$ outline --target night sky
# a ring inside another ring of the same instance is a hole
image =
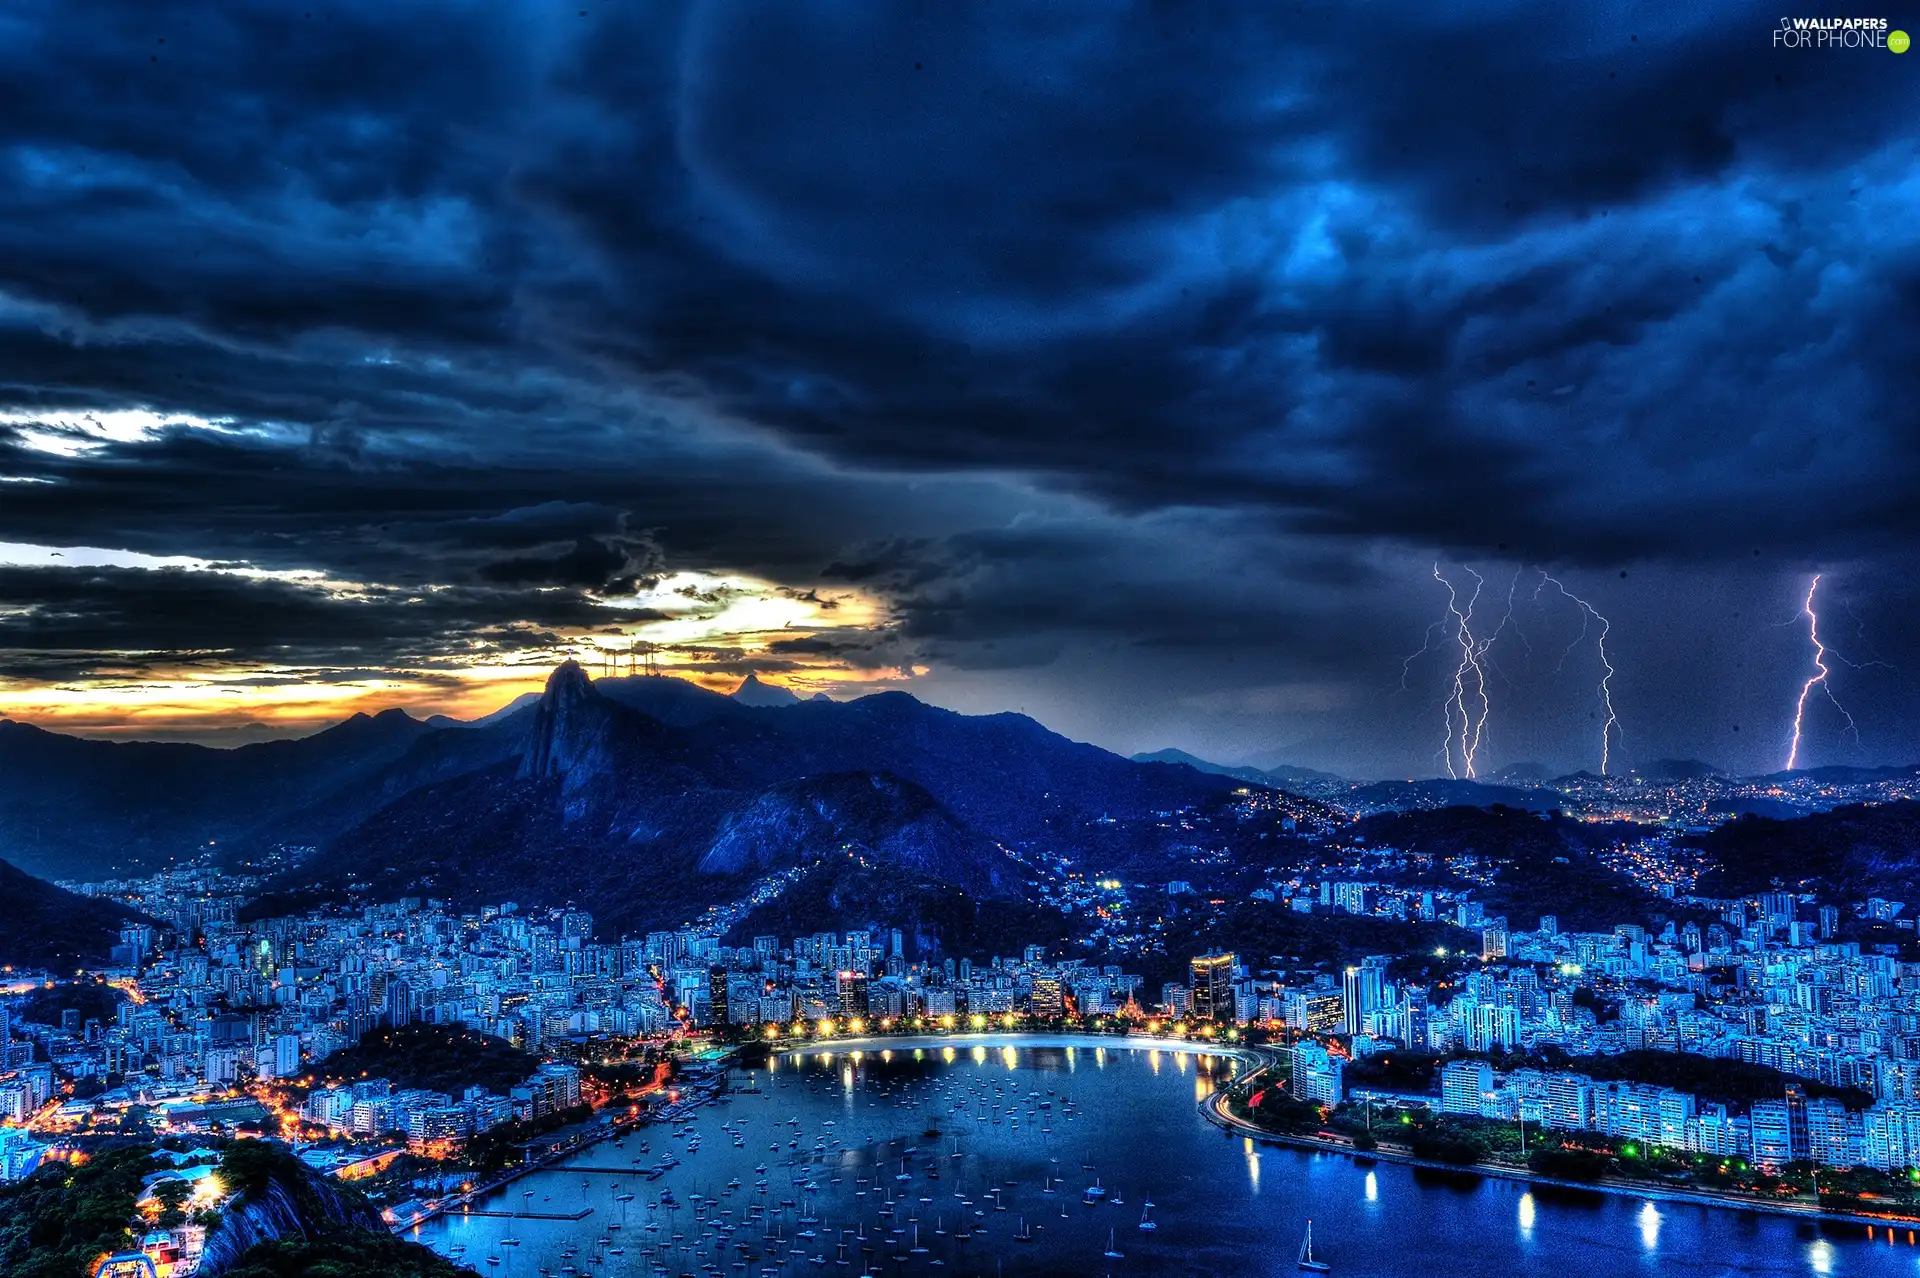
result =
[[[1684,755],[1747,771],[1784,764],[1795,697],[1815,668],[1802,602],[1813,573],[1832,680],[1810,699],[1802,764],[1920,759],[1920,52],[1772,49],[1779,12],[1748,5],[1308,5],[361,3],[97,1],[0,6],[0,712],[72,732],[240,742],[386,706],[478,715],[535,686],[558,658],[658,642],[662,666],[726,689],[746,673],[838,697],[894,686],[967,712],[1012,709],[1123,752],[1175,745],[1227,762],[1298,763],[1364,776],[1437,774],[1459,639],[1437,571],[1477,604],[1490,707],[1477,765],[1600,766],[1599,624],[1543,573],[1608,619],[1614,766]]]

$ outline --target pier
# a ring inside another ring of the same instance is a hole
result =
[[[594,1209],[590,1206],[569,1213],[554,1212],[514,1211],[467,1209],[451,1214],[466,1216],[511,1219],[551,1220],[556,1221],[578,1221],[591,1214]]]

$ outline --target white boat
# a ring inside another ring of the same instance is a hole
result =
[[[1320,1273],[1331,1273],[1331,1265],[1313,1258],[1311,1240],[1311,1220],[1308,1219],[1297,1263],[1301,1271]]]

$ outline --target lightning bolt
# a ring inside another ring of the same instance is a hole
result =
[[[1420,657],[1433,650],[1433,643],[1436,632],[1443,630],[1446,625],[1446,621],[1438,621],[1428,626],[1424,634],[1422,648],[1410,654],[1403,660],[1402,675],[1397,689],[1402,692],[1411,691],[1409,680],[1413,663]]]
[[[1588,601],[1574,594],[1560,581],[1542,570],[1542,586],[1536,589],[1535,595],[1548,584],[1552,585],[1567,599],[1583,609],[1582,631],[1563,653],[1556,671],[1564,666],[1566,660],[1585,638],[1594,622],[1600,625],[1595,647],[1604,673],[1597,690],[1603,714],[1600,768],[1601,776],[1609,775],[1611,745],[1620,732],[1619,721],[1611,699],[1611,680],[1616,672],[1610,661],[1606,645],[1611,623]]]
[[[1828,682],[1830,670],[1826,663],[1828,651],[1820,637],[1818,616],[1814,608],[1814,602],[1821,575],[1816,573],[1811,578],[1801,612],[1809,621],[1809,638],[1814,650],[1814,664],[1816,673],[1804,682],[1797,698],[1793,721],[1791,745],[1786,770],[1795,770],[1802,741],[1804,719],[1808,700],[1817,686],[1846,720],[1848,730],[1858,739],[1858,729],[1853,717],[1838,700]]]
[[[1487,665],[1502,678],[1509,688],[1514,686],[1512,680],[1498,662],[1492,660],[1488,655],[1496,640],[1509,630],[1519,639],[1529,660],[1532,654],[1531,645],[1515,618],[1515,607],[1518,585],[1526,570],[1523,566],[1516,569],[1510,582],[1505,611],[1491,634],[1478,644],[1478,656],[1487,659]]]
[[[1433,566],[1433,577],[1448,589],[1449,598],[1447,606],[1452,637],[1459,649],[1459,658],[1454,671],[1452,691],[1444,703],[1446,736],[1443,753],[1450,778],[1458,779],[1462,769],[1469,780],[1476,776],[1476,758],[1481,745],[1490,707],[1482,658],[1493,639],[1477,640],[1472,629],[1472,619],[1485,579],[1469,566],[1463,569],[1474,581],[1474,588],[1463,609],[1457,587],[1441,573],[1437,562]],[[1460,770],[1455,767],[1456,745]]]

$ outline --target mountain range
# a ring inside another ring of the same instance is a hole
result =
[[[211,850],[230,864],[268,870],[275,899],[372,893],[375,899],[426,894],[469,905],[498,900],[583,905],[614,929],[676,923],[782,869],[884,875],[906,900],[952,915],[956,890],[970,919],[979,908],[1030,906],[1051,872],[1039,856],[1098,846],[1104,857],[1150,856],[1179,839],[1159,816],[1230,805],[1239,782],[1183,766],[1137,762],[1061,737],[1022,715],[961,716],[892,691],[845,702],[774,695],[762,684],[730,697],[666,676],[591,679],[571,661],[554,671],[543,693],[479,721],[417,720],[397,710],[352,719],[308,738],[221,750],[188,745],[83,741],[13,722],[0,722],[0,852],[44,878],[93,878],[157,867]],[[957,925],[949,918],[907,920],[936,930]]]
[[[837,703],[746,679],[732,696],[659,675],[593,680],[571,661],[554,670],[545,687],[479,720],[416,719],[399,710],[356,716],[310,737],[231,748],[79,739],[0,719],[0,858],[0,889],[22,905],[0,923],[0,959],[58,966],[102,957],[130,912],[39,880],[109,878],[208,855],[268,879],[254,916],[316,904],[431,896],[464,908],[504,901],[588,908],[606,935],[684,923],[708,907],[736,901],[735,933],[895,925],[923,940],[984,949],[1061,930],[1059,902],[1076,872],[1148,883],[1246,873],[1286,860],[1285,839],[1342,827],[1336,811],[1295,791],[1308,790],[1359,812],[1448,808],[1448,816],[1365,827],[1369,837],[1402,845],[1514,847],[1512,884],[1568,873],[1533,822],[1474,814],[1495,805],[1547,811],[1562,801],[1521,766],[1490,781],[1349,782],[1305,769],[1225,768],[1172,749],[1130,759],[1062,737],[1020,714],[962,716],[893,691]],[[1707,849],[1713,862],[1758,881],[1788,877],[1810,824],[1741,822]],[[1856,850],[1817,875],[1862,891],[1915,848],[1911,828],[1894,811],[1841,824]],[[1633,903],[1611,898],[1601,876],[1582,889],[1596,916]],[[1650,768],[1675,778],[1707,775],[1708,765],[1679,760]],[[1546,909],[1511,886],[1509,906]],[[1265,787],[1268,799],[1242,804],[1248,786]],[[769,876],[781,876],[783,895],[766,895]]]
[[[1020,715],[969,717],[931,707],[899,692],[845,702],[811,701],[757,706],[666,677],[591,680],[572,662],[555,671],[539,703],[482,729],[449,730],[459,758],[480,764],[447,776],[439,738],[425,738],[387,774],[405,780],[406,791],[324,843],[317,854],[282,872],[274,885],[287,891],[359,887],[382,899],[418,893],[466,902],[531,898],[584,904],[606,923],[631,930],[678,921],[694,906],[737,896],[764,874],[828,864],[845,873],[881,866],[900,882],[957,887],[971,903],[1029,901],[1044,872],[1020,860],[1021,848],[1069,846],[1100,818],[1138,823],[1156,812],[1226,803],[1235,784],[1185,768],[1138,764],[1058,736]]]
[[[1283,786],[1303,782],[1344,783],[1345,779],[1336,774],[1298,766],[1283,764],[1270,768],[1216,764],[1175,748],[1167,748],[1152,752],[1133,754],[1132,759],[1137,762],[1182,764],[1202,772],[1230,777],[1268,786]]]

